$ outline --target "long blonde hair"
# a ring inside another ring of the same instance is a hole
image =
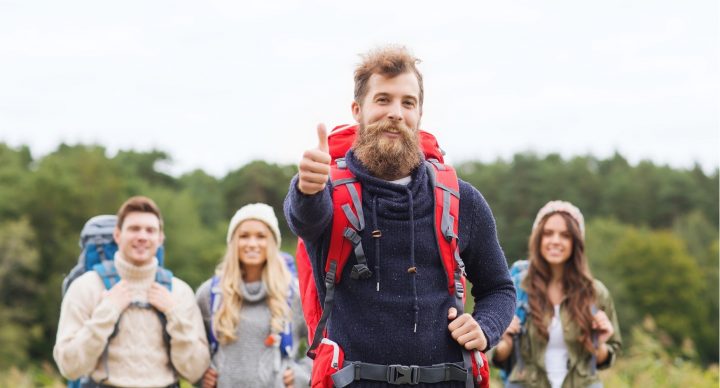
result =
[[[240,319],[240,312],[242,304],[243,288],[243,275],[236,242],[238,237],[234,231],[233,236],[227,245],[225,254],[223,259],[216,269],[216,275],[220,277],[219,285],[221,289],[222,301],[217,313],[213,318],[213,326],[216,337],[221,344],[226,344],[237,340],[236,332]],[[266,254],[267,259],[263,268],[261,278],[267,289],[267,302],[271,315],[270,323],[271,333],[276,334],[283,330],[285,322],[290,319],[290,311],[287,301],[291,276],[280,254],[279,248],[274,238],[269,238],[267,243]]]

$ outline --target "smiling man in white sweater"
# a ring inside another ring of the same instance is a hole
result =
[[[164,239],[162,218],[157,206],[150,198],[137,196],[129,199],[120,207],[114,236],[119,248],[114,259],[114,269],[119,279],[108,291],[102,277],[95,271],[89,271],[73,282],[63,300],[54,353],[55,360],[63,376],[71,380],[89,375],[82,383],[82,387],[179,387],[179,375],[191,382],[199,380],[209,364],[209,352],[202,319],[191,288],[183,281],[175,277],[164,286],[158,280],[158,261],[155,254]]]

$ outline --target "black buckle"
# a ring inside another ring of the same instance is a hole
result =
[[[388,365],[387,370],[387,381],[389,384],[398,385],[402,384],[417,385],[419,382],[419,367],[416,365],[407,366],[405,365],[394,364],[392,365]]]
[[[455,283],[456,297],[461,298],[463,297],[464,293],[464,288],[461,282],[460,281],[456,281]]]
[[[367,279],[371,277],[372,273],[368,267],[364,264],[357,264],[352,267],[351,274],[351,278],[356,280],[359,279]]]

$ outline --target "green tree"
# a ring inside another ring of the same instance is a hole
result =
[[[31,175],[27,191],[18,203],[28,217],[39,242],[40,264],[43,269],[38,275],[36,283],[44,285],[34,305],[40,310],[38,318],[43,330],[43,338],[54,338],[57,323],[60,300],[60,287],[63,278],[76,261],[79,252],[78,239],[80,231],[85,221],[92,216],[99,214],[115,213],[120,203],[127,197],[129,192],[127,183],[123,178],[123,170],[106,157],[104,148],[97,146],[73,146],[61,145],[57,150],[41,159]],[[52,341],[44,340],[33,344],[33,357],[49,358],[52,347]]]
[[[162,212],[164,223],[166,258],[165,266],[173,271],[175,275],[187,282],[191,287],[195,288],[212,275],[215,267],[223,253],[225,237],[224,230],[220,231],[207,228],[202,223],[198,206],[190,193],[186,191],[180,193],[164,188],[154,188],[145,193],[156,201]]]
[[[32,341],[42,340],[42,330],[41,323],[33,306],[39,294],[40,286],[35,280],[39,269],[39,253],[37,249],[37,241],[28,220],[23,218],[17,221],[10,221],[0,224],[0,344],[0,370],[5,370],[11,366],[26,366],[30,360],[30,348]]]
[[[720,292],[718,275],[720,271],[718,264],[718,229],[710,223],[700,211],[696,210],[676,219],[673,228],[674,233],[682,238],[685,242],[688,250],[697,263],[703,276],[697,280],[703,282],[707,291],[703,299],[707,306],[708,315],[701,320],[697,328],[701,333],[702,340],[698,340],[697,346],[705,361],[718,360],[718,344],[720,340],[718,335],[720,328]]]
[[[11,148],[4,143],[0,143],[0,219],[17,218],[22,214],[22,208],[16,206],[26,194],[28,189],[27,185],[29,180],[32,159],[29,148],[25,146],[15,149]]]
[[[187,191],[194,199],[200,211],[200,215],[203,225],[211,228],[215,226],[219,223],[227,222],[225,215],[226,207],[225,200],[222,189],[220,185],[220,181],[201,170],[196,170],[180,177],[179,181],[183,191]]]
[[[293,236],[289,230],[283,214],[283,202],[288,190],[290,180],[296,172],[296,167],[287,165],[282,166],[261,161],[254,161],[239,169],[229,173],[222,179],[221,186],[224,194],[226,206],[226,224],[238,208],[248,203],[263,202],[273,207],[278,218],[282,235],[288,237]]]
[[[622,281],[625,293],[616,301],[616,305],[628,304],[638,311],[653,316],[659,327],[673,338],[676,344],[680,344],[686,338],[691,338],[696,342],[706,340],[701,326],[708,315],[708,307],[705,298],[706,289],[701,269],[687,251],[684,242],[672,233],[665,231],[650,231],[628,228],[607,259],[616,277]]]
[[[158,170],[159,166],[171,163],[171,158],[166,152],[155,150],[148,152],[126,151],[120,151],[113,159],[116,164],[122,168],[127,175],[136,177],[141,179],[149,185],[160,186],[164,186],[174,188],[178,186],[176,179],[169,175]]]

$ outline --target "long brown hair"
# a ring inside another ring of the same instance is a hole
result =
[[[561,215],[572,238],[572,252],[570,258],[565,262],[562,283],[563,289],[570,318],[580,326],[581,334],[577,340],[584,345],[588,351],[593,351],[593,346],[591,338],[592,326],[592,320],[591,305],[595,303],[596,296],[593,278],[586,259],[584,241],[578,224],[569,214],[562,212],[555,212],[546,215],[534,229],[530,237],[528,245],[530,264],[527,275],[522,284],[527,291],[529,300],[531,318],[539,333],[547,340],[549,336],[546,318],[553,315],[553,308],[547,294],[548,286],[552,276],[551,268],[541,253],[541,243],[545,224],[550,217],[555,214]]]

